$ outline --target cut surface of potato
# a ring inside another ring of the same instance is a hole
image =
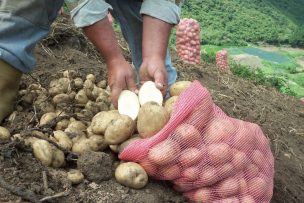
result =
[[[134,120],[137,118],[140,107],[138,96],[133,92],[129,90],[123,90],[120,95],[118,99],[118,110],[120,114],[129,116],[130,117]]]
[[[143,105],[148,102],[155,102],[159,104],[160,105],[162,105],[163,101],[163,96],[160,90],[156,87],[155,83],[151,81],[148,81],[144,83],[140,89],[138,94],[139,100],[140,105]]]

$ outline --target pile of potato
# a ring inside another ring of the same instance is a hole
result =
[[[216,53],[216,66],[221,69],[224,70],[229,70],[228,58],[228,54],[227,50],[223,49],[225,50],[221,50]]]
[[[21,98],[21,104],[18,108],[28,105],[33,105],[36,109],[40,117],[38,126],[42,129],[46,128],[51,129],[51,133],[41,133],[44,131],[32,131],[33,136],[22,137],[22,135],[18,134],[13,135],[13,138],[23,140],[26,144],[32,148],[34,156],[45,166],[57,168],[65,166],[66,162],[64,152],[46,140],[51,140],[57,144],[66,151],[70,151],[80,156],[87,151],[104,151],[109,148],[116,153],[120,153],[124,148],[134,141],[153,136],[163,128],[170,118],[170,114],[173,108],[174,103],[182,90],[180,84],[173,88],[171,93],[177,95],[164,102],[162,94],[151,81],[147,82],[141,87],[138,95],[128,90],[124,90],[119,97],[118,108],[116,111],[110,101],[110,93],[107,87],[106,81],[97,81],[93,74],[88,74],[85,79],[77,76],[77,72],[73,71],[64,71],[61,77],[50,82],[48,89],[46,89],[37,84],[32,84],[28,88],[18,91]],[[135,163],[130,162],[123,163],[117,167],[115,174],[117,181],[126,186],[136,188],[142,188],[147,184],[148,178],[147,174],[141,166]],[[83,175],[80,171],[72,169],[67,175],[73,184],[78,184],[84,179]],[[9,139],[11,136],[7,129],[0,127],[0,139]]]
[[[190,64],[199,64],[200,62],[200,29],[198,21],[194,20],[195,19],[190,19],[184,18],[186,19],[182,19],[178,25],[176,33],[176,47],[178,55],[182,60]]]

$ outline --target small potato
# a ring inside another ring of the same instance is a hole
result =
[[[99,135],[103,135],[104,134],[106,130],[108,125],[114,120],[120,118],[120,116],[118,112],[117,111],[113,111],[105,112],[107,111],[102,111],[94,116],[92,120],[91,127],[92,125],[92,132]]]
[[[80,78],[75,78],[74,80],[74,84],[77,89],[79,89],[83,88],[83,83],[84,83],[82,79]]]
[[[89,139],[85,138],[81,138],[79,139],[73,144],[72,151],[73,152],[80,155],[87,151],[91,151],[90,143],[91,145],[91,143]]]
[[[203,158],[203,150],[199,150],[198,148],[188,148],[184,150],[183,150],[180,155],[179,158],[179,162],[183,165],[181,166],[185,166],[185,167],[194,165],[201,161]]]
[[[234,195],[238,194],[239,190],[239,187],[238,180],[234,178],[228,178],[224,180],[218,185],[218,195],[223,198],[228,197],[230,197]]]
[[[178,96],[191,85],[191,82],[189,81],[179,81],[175,83],[170,87],[170,94],[171,98],[173,96]]]
[[[71,78],[75,77],[77,73],[76,72],[75,70],[65,70],[63,73],[63,77],[66,78]]]
[[[175,140],[182,146],[192,147],[199,146],[201,142],[202,138],[202,137],[199,131],[192,125],[186,123],[182,123],[184,124],[179,125],[176,129],[172,135],[172,138]]]
[[[65,130],[68,126],[70,122],[68,119],[64,119],[60,121],[56,124],[55,130]]]
[[[226,118],[215,118],[206,126],[206,130],[204,134],[204,140],[207,144],[212,143],[217,143],[222,141],[230,137],[235,134],[236,128],[234,125],[234,123],[230,120]]]
[[[89,74],[86,76],[86,80],[89,80],[93,82],[94,84],[96,80],[96,79],[95,75],[91,74]]]
[[[104,137],[99,135],[94,135],[90,137],[89,136],[89,141],[90,149],[93,151],[101,151],[105,150],[108,146],[108,145],[105,141]]]
[[[213,199],[214,201],[214,195],[211,189],[207,188],[200,188],[200,189],[189,191],[191,192],[186,192],[185,195],[187,197],[191,200],[195,202],[200,202],[205,203],[212,202]]]
[[[73,145],[72,141],[66,133],[60,130],[52,132],[54,133],[54,137],[57,141],[58,144],[65,149],[69,150],[71,149]]]
[[[109,145],[109,148],[115,153],[119,153],[119,145]]]
[[[81,171],[74,169],[72,169],[67,173],[67,177],[69,181],[70,180],[72,184],[78,184],[82,182],[83,182],[84,178],[84,176],[81,172]]]
[[[128,116],[123,115],[119,115],[119,117],[118,118],[111,121],[108,125],[105,132],[104,136],[106,143],[111,144],[119,144],[126,140],[133,134],[135,127],[135,122]]]
[[[92,91],[94,87],[94,83],[90,80],[85,80],[83,87],[84,86],[83,90],[84,89],[88,89]]]
[[[54,104],[69,103],[71,100],[68,94],[60,93],[62,94],[59,94],[53,97],[53,102]]]
[[[229,145],[224,143],[219,143],[221,144],[212,144],[207,147],[207,149],[209,157],[211,163],[215,165],[222,164],[226,163],[232,159],[232,151]]]
[[[45,166],[49,166],[52,164],[53,158],[53,150],[51,145],[47,141],[38,139],[32,145],[34,156]]]
[[[180,147],[177,142],[176,142],[169,140],[164,140],[156,145],[150,149],[148,156],[149,160],[159,165],[164,165],[168,164],[179,157],[176,156],[179,155],[181,150]]]
[[[166,100],[164,106],[168,113],[171,115],[172,112],[175,104],[178,98],[178,96],[173,96]]]
[[[11,135],[9,131],[7,131],[9,130],[5,128],[0,126],[0,140],[8,140],[9,139]]]
[[[104,89],[98,87],[94,85],[92,92],[92,95],[95,102],[97,98],[101,95],[106,94],[105,91],[106,90],[102,90]]]
[[[58,86],[62,87],[63,91],[62,93],[67,93],[70,89],[71,88],[70,85],[70,80],[67,78],[59,78],[58,83],[56,86],[58,87]]]
[[[76,94],[75,99],[76,104],[85,105],[88,101],[89,100],[87,96],[85,91],[83,89],[81,90]]]
[[[57,114],[53,112],[48,112],[50,113],[46,113],[41,117],[40,122],[39,126],[40,125],[41,126],[50,124],[57,116]]]
[[[142,188],[146,185],[148,181],[148,177],[146,172],[145,171],[139,164],[131,162],[125,162],[127,163],[123,163],[118,166],[115,171],[115,177],[118,183],[119,182],[121,184],[131,188],[138,189]]]
[[[100,80],[102,81],[98,82],[97,86],[103,89],[105,89],[107,87],[107,83],[106,80]]]
[[[174,164],[175,165],[170,165],[163,167],[162,166],[159,172],[161,175],[162,180],[173,180],[178,178],[179,176],[180,178],[181,172],[180,167],[178,165]]]
[[[159,132],[167,123],[168,122],[170,117],[168,113],[165,108],[161,106],[154,102],[148,102],[141,106],[138,116],[137,125],[137,127],[140,137],[145,138],[147,138],[152,136]]]
[[[55,147],[51,147],[53,148],[53,156],[51,166],[55,168],[59,168],[65,165],[65,157],[63,152]]]
[[[98,104],[92,101],[88,101],[85,106],[85,110],[86,108],[87,110],[93,112],[91,113],[96,114],[101,111],[100,110],[100,109],[98,105]]]
[[[86,126],[83,122],[75,120],[74,121],[70,121],[69,126],[68,124],[68,128],[74,128],[79,130],[80,131],[84,131],[86,130]]]

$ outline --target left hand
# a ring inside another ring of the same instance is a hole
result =
[[[156,85],[157,88],[160,89],[163,94],[164,95],[165,95],[167,90],[168,78],[167,71],[165,65],[165,61],[162,59],[151,59],[143,61],[143,62],[140,68],[140,74],[141,84],[142,84],[147,81],[154,81]]]

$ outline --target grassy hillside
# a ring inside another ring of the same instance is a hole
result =
[[[248,43],[258,43],[283,44],[290,44],[296,46],[304,46],[304,0],[219,0],[186,0],[182,9],[182,17],[189,17],[197,19],[201,23],[202,35],[202,44],[227,45],[227,44],[240,45],[244,45]]]

